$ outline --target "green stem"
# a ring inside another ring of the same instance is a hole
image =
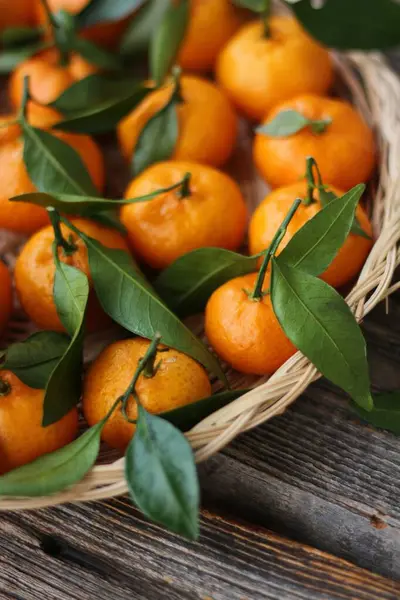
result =
[[[54,231],[56,248],[61,247],[63,250],[65,255],[69,256],[75,253],[77,249],[77,246],[69,241],[68,241],[63,237],[60,225],[61,218],[57,210],[52,207],[47,207],[47,211]]]
[[[161,334],[156,333],[145,354],[139,361],[131,382],[127,389],[121,398],[122,404],[122,412],[126,420],[131,423],[135,423],[135,421],[130,419],[129,418],[126,412],[126,405],[131,395],[133,395],[137,403],[141,402],[135,392],[135,387],[142,372],[145,377],[151,378],[157,373],[157,367],[155,366],[155,362],[158,350],[158,346],[161,339]]]
[[[318,135],[324,133],[327,127],[332,123],[332,119],[330,118],[326,118],[328,119],[314,120],[310,120],[310,126],[313,133]]]
[[[18,114],[18,122],[22,123],[26,121],[26,113],[27,103],[29,99],[29,77],[27,74],[23,79],[23,85],[21,102]]]
[[[9,383],[0,378],[0,397],[4,397],[8,395],[11,391],[11,387]]]
[[[317,163],[313,157],[306,157],[306,173],[307,189],[307,193],[305,201],[303,202],[306,206],[316,202],[314,195],[314,189],[321,189],[323,186],[322,176]],[[316,183],[314,173],[314,167],[316,171],[318,179],[318,183]]]
[[[271,259],[273,257],[286,233],[289,224],[295,213],[302,202],[302,199],[296,199],[290,209],[278,230],[277,231],[271,243],[266,252],[263,262],[259,271],[253,292],[249,294],[249,298],[254,301],[260,301],[264,295],[262,291],[266,273]]]
[[[183,199],[190,196],[191,194],[190,184],[191,180],[191,173],[187,172],[184,176],[182,181],[180,187],[177,192],[179,199]]]
[[[174,66],[172,70],[172,76],[174,88],[171,96],[171,100],[182,103],[183,101],[181,86],[181,68],[178,66]]]
[[[64,31],[60,28],[60,24],[55,17],[50,8],[48,4],[47,0],[40,0],[41,3],[46,13],[48,23],[52,31],[52,36],[55,42],[55,45],[58,49],[60,58],[59,61],[60,66],[66,66],[69,61],[69,53],[62,41],[60,41],[64,39]]]
[[[270,38],[270,33],[269,19],[271,11],[271,0],[265,0],[265,7],[262,13],[263,35],[263,37],[267,39]]]

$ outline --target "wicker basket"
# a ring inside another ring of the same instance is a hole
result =
[[[400,261],[398,245],[400,238],[400,81],[380,54],[353,53],[348,55],[335,55],[334,58],[340,78],[358,109],[375,130],[380,152],[380,166],[377,184],[372,193],[371,212],[376,242],[355,286],[346,299],[359,321],[399,286],[391,283],[395,269]],[[197,462],[204,461],[224,447],[236,436],[284,412],[312,382],[320,377],[316,368],[299,352],[289,360],[270,378],[247,377],[228,371],[228,376],[234,388],[253,387],[252,391],[206,418],[186,434],[194,450]],[[30,509],[70,502],[97,500],[124,494],[128,491],[123,472],[123,459],[115,460],[115,455],[105,452],[100,456],[100,461],[80,483],[67,490],[49,497],[37,498],[0,498],[0,510]],[[241,182],[251,210],[260,198],[260,181],[247,170]],[[0,231],[0,253],[11,262],[21,240],[12,235]],[[12,337],[25,337],[30,327],[26,322],[16,319],[11,329]],[[247,167],[249,167],[249,137],[244,135],[241,144],[242,157],[237,166],[243,171],[243,156],[247,155]],[[202,323],[194,321],[195,333],[201,333]],[[239,172],[235,169],[236,178]]]

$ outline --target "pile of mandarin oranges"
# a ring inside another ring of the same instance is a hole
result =
[[[207,247],[221,248],[262,257],[296,197],[302,200],[278,248],[279,254],[294,234],[321,209],[320,189],[315,188],[311,200],[305,162],[311,157],[323,185],[339,197],[359,183],[370,180],[377,156],[372,132],[357,111],[346,101],[330,96],[335,76],[330,52],[312,39],[292,16],[270,15],[267,25],[229,0],[191,0],[188,26],[175,61],[180,68],[177,141],[171,158],[149,165],[132,179],[126,189],[125,198],[133,198],[174,186],[189,173],[184,187],[159,194],[150,201],[123,205],[119,216],[127,234],[80,215],[70,220],[78,229],[109,248],[129,251],[143,269],[157,274],[190,251]],[[50,104],[77,81],[99,70],[79,55],[72,55],[66,65],[60,59],[57,49],[47,49],[19,63],[3,86],[7,87],[10,111],[0,119],[0,229],[20,235],[23,242],[12,271],[0,260],[0,328],[4,343],[13,310],[19,305],[37,329],[65,332],[53,299],[55,268],[52,249],[55,236],[46,208],[25,202],[10,202],[11,197],[35,191],[24,162],[24,146],[16,117],[23,97],[24,77],[29,76],[29,97],[25,119],[34,127],[51,132],[78,152],[100,197],[113,174],[105,171],[101,139],[51,129],[62,117]],[[270,304],[268,270],[259,297],[251,296],[258,276],[256,272],[229,280],[211,294],[205,310],[205,335],[216,355],[234,369],[245,374],[270,375],[297,351],[283,332]],[[73,408],[65,417],[46,427],[42,426],[44,390],[31,388],[10,371],[0,370],[0,473],[4,473],[64,446],[76,437],[78,430],[78,408]],[[151,341],[137,337],[116,342],[106,347],[83,374],[82,414],[90,426],[101,421],[127,387]],[[178,351],[160,346],[159,362],[151,377],[141,374],[135,387],[143,405],[150,413],[161,413],[210,396],[211,384],[207,372],[195,360]],[[254,132],[253,162],[271,190],[251,216],[229,162],[237,144],[239,122],[245,121]],[[361,202],[356,211],[357,221],[365,236],[352,231],[333,262],[321,277],[333,287],[341,289],[358,275],[372,247],[372,227]],[[129,164],[144,126],[168,103],[174,83],[169,77],[163,86],[155,87],[117,126],[116,135],[121,155]],[[74,253],[59,252],[59,259],[87,274],[90,287],[86,326],[87,334],[107,329],[111,321],[101,306],[92,286],[87,250],[79,236],[62,223],[62,235],[74,246]],[[39,0],[13,0],[0,15],[0,28],[45,23],[47,17]],[[136,403],[127,403],[128,421],[118,409],[103,428],[102,439],[112,447],[124,450],[135,431]],[[112,51],[134,14],[120,21],[89,27],[81,35]],[[293,133],[268,134],[282,114],[302,115],[305,124]],[[85,0],[48,0],[51,11],[63,9],[74,14],[84,6]]]

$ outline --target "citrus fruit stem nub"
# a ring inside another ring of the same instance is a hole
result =
[[[11,387],[9,383],[1,379],[0,380],[0,397],[4,397],[8,395],[11,391]]]
[[[186,198],[187,197],[191,195],[190,185],[191,177],[191,173],[187,172],[184,176],[180,187],[177,192],[180,199]]]
[[[302,200],[298,198],[294,202],[276,233],[270,245],[267,250],[262,264],[258,274],[253,292],[249,293],[249,298],[254,301],[258,301],[261,300],[264,294],[262,290],[265,277],[271,257],[273,257],[286,233],[287,227],[301,203],[302,203]]]
[[[56,248],[60,247],[63,249],[65,256],[70,256],[76,252],[77,248],[71,241],[72,240],[68,241],[63,237],[60,226],[60,216],[57,210],[52,207],[47,207],[47,211],[49,215],[50,220],[54,230]]]

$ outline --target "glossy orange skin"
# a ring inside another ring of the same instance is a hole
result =
[[[26,243],[17,259],[15,267],[15,280],[17,293],[23,308],[31,320],[35,322],[39,328],[48,330],[65,331],[57,313],[53,298],[53,289],[55,269],[52,253],[52,246],[54,239],[53,226],[47,226],[36,233]],[[101,242],[105,247],[127,250],[127,246],[121,234],[114,230],[85,219],[72,219],[75,226],[91,237]],[[59,251],[60,260],[79,269],[89,277],[90,286],[92,290],[86,247],[77,235],[69,230],[66,226],[62,225],[61,229],[66,240],[71,234],[73,242],[78,248],[72,256],[65,256],[62,250]],[[95,295],[91,290],[87,314],[87,326],[90,331],[100,330],[111,322],[103,312]]]
[[[205,331],[208,339],[218,356],[239,372],[261,375],[272,374],[288,359],[295,353],[296,349],[284,333],[273,311],[269,293],[258,301],[251,300],[246,292],[253,292],[258,274],[254,273],[230,280],[215,291],[207,302],[205,317]],[[262,291],[267,291],[269,287],[269,273],[267,273]]]
[[[179,133],[176,147],[172,158],[178,160],[190,160],[217,167],[223,165],[229,158],[233,150],[236,139],[238,121],[235,113],[225,94],[212,83],[197,77],[183,76],[181,80],[183,102],[177,107]],[[126,117],[118,124],[118,136],[122,151],[126,158],[130,160],[140,134],[147,121],[164,106],[171,97],[172,85],[168,85],[151,93]]]
[[[9,81],[9,93],[10,99],[14,107],[18,108],[21,102],[24,77],[29,75],[29,89],[31,98],[41,104],[48,104],[57,99],[59,95],[72,85],[76,81],[80,80],[97,71],[97,68],[89,63],[78,55],[73,55],[68,65],[64,66],[60,65],[59,60],[59,53],[55,50],[48,50],[22,62],[18,65],[12,74]]]
[[[121,208],[121,220],[127,230],[130,244],[137,256],[154,268],[160,269],[166,267],[179,257],[192,250],[208,246],[219,247],[234,250],[240,246],[243,240],[247,223],[247,208],[239,187],[229,176],[208,166],[188,162],[170,161],[153,165],[131,182],[125,193],[125,198],[133,198],[151,193],[158,189],[168,187],[180,181],[187,172],[191,172],[190,189],[190,196],[181,199],[177,190],[162,194],[147,202],[127,205]]]
[[[139,361],[145,354],[149,346],[149,341],[140,338],[115,342],[107,347],[90,366],[84,381],[83,400],[83,411],[88,424],[92,426],[104,418],[117,400],[128,388]],[[136,391],[144,408],[152,414],[157,414],[181,407],[209,396],[211,392],[211,386],[206,371],[193,359],[173,349],[159,354],[157,362],[161,360],[160,366],[153,378],[140,376],[136,386]],[[127,422],[118,406],[102,431],[102,439],[112,447],[123,451],[129,443],[135,431],[135,425]],[[130,419],[137,419],[137,408],[135,400],[131,397],[127,405],[127,413]]]
[[[274,16],[269,19],[270,37],[265,39],[262,22],[258,21],[245,25],[227,44],[219,55],[216,68],[217,80],[240,111],[250,118],[259,121],[277,104],[303,93],[325,94],[333,83],[333,71],[331,59],[327,50],[311,39],[295,19],[285,16]]]
[[[255,163],[262,175],[272,187],[286,186],[299,180],[304,174],[306,157],[311,156],[317,161],[323,180],[346,191],[356,185],[369,179],[375,166],[376,150],[372,131],[353,107],[346,101],[310,95],[305,95],[294,98],[275,107],[264,123],[270,122],[281,112],[289,109],[297,111],[309,119],[333,119],[324,132],[317,134],[312,132],[310,126],[288,137],[270,137],[260,133],[255,136],[253,152]]]
[[[42,427],[44,391],[30,388],[21,382],[15,375],[8,371],[0,371],[0,380],[7,383],[11,386],[10,392],[4,396],[0,396],[0,475],[22,465],[29,463],[45,454],[53,452],[73,441],[78,431],[78,412],[75,407],[59,421],[47,427]]]
[[[124,19],[116,22],[104,22],[90,27],[82,31],[81,36],[102,46],[109,48],[115,47],[123,33],[130,19]],[[51,11],[55,13],[60,10],[64,10],[73,15],[78,14],[88,4],[88,0],[47,0]],[[39,24],[46,25],[47,21],[46,13],[40,0],[29,0],[35,4],[34,8],[36,15],[36,19]]]
[[[219,53],[228,41],[236,32],[244,21],[244,12],[235,7],[230,0],[191,0],[190,7],[190,17],[188,26],[178,57],[177,61],[184,70],[202,72],[212,71]]]
[[[32,0],[0,0],[0,31],[10,27],[23,26],[31,26],[34,22],[34,13],[32,4]]]
[[[28,203],[10,202],[9,198],[22,194],[36,191],[26,171],[23,159],[23,144],[20,134],[20,128],[16,124],[1,128],[2,124],[15,118],[15,114],[0,118],[0,227],[19,233],[27,235],[31,234],[49,222],[46,209]],[[52,131],[52,134],[66,142],[78,152],[86,166],[97,189],[101,192],[104,184],[104,166],[102,154],[96,143],[88,136]],[[33,126],[46,129],[61,119],[59,113],[50,108],[41,106],[34,103],[29,103],[27,112],[29,121]]]
[[[276,232],[296,198],[306,199],[307,193],[307,186],[305,182],[298,182],[289,186],[275,189],[268,195],[257,208],[251,219],[249,229],[249,250],[251,254],[256,254],[267,248],[271,243]],[[373,244],[372,240],[350,233],[347,239],[326,271],[321,275],[322,279],[334,287],[340,287],[355,278],[364,264]],[[307,206],[303,204],[298,208],[287,228],[287,232],[280,245],[277,254],[284,248],[296,232],[321,209],[318,192],[314,191],[314,196],[317,201]],[[358,220],[362,228],[368,235],[372,237],[372,226],[364,209],[359,205],[356,212]],[[344,192],[329,185],[330,190],[334,192],[339,198]]]
[[[6,326],[10,318],[12,310],[12,283],[10,274],[8,269],[4,263],[0,259],[0,334],[2,333]]]

